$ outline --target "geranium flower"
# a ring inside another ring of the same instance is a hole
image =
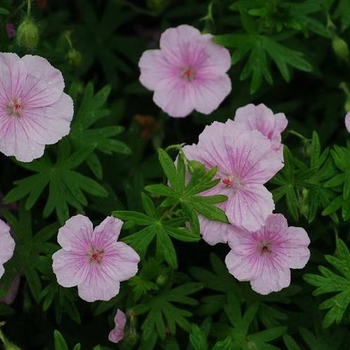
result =
[[[272,214],[267,218],[265,226],[254,232],[236,229],[234,234],[230,235],[229,242],[231,249],[225,260],[229,272],[240,281],[249,281],[253,290],[261,294],[265,295],[274,291],[278,291],[290,285],[291,276],[290,269],[300,269],[304,267],[309,260],[310,254],[308,247],[310,240],[305,230],[300,227],[288,227],[287,221],[282,214]]]
[[[58,283],[64,287],[69,287],[78,286],[78,293],[81,298],[89,302],[97,300],[109,300],[119,293],[120,282],[131,278],[137,273],[138,269],[139,256],[133,249],[123,242],[117,242],[123,222],[113,217],[108,217],[98,226],[94,230],[92,223],[86,216],[80,215],[76,215],[69,219],[63,227],[58,232],[58,242],[63,248],[53,254],[53,270],[56,275]]]
[[[212,35],[208,34],[203,35],[195,28],[188,25],[181,25],[175,28],[168,29],[161,35],[160,44],[160,50],[149,50],[144,52],[139,61],[139,66],[141,71],[140,82],[148,89],[154,91],[153,100],[160,108],[173,117],[184,117],[190,114],[194,109],[204,114],[208,114],[215,110],[224,99],[231,92],[231,81],[226,73],[231,65],[231,58],[228,50],[212,41]]]
[[[225,212],[230,223],[248,230],[253,231],[261,227],[274,208],[274,203],[270,192],[263,185],[275,175],[283,166],[280,156],[272,150],[271,142],[257,130],[249,131],[244,124],[229,120],[225,123],[214,122],[211,126],[207,126],[199,137],[198,145],[184,146],[183,151],[188,159],[199,161],[205,165],[207,170],[218,165],[217,177],[221,179],[220,183],[213,188],[203,193],[205,195],[213,195],[222,194],[227,196],[228,200],[219,205]]]
[[[13,53],[0,53],[0,151],[8,156],[15,156],[18,161],[29,162],[42,156],[44,152],[45,145],[55,143],[70,132],[70,125],[73,115],[73,100],[63,92],[64,84],[61,72],[50,65],[46,59],[38,56],[27,55],[21,58]]]
[[[272,148],[277,151],[282,150],[281,138],[281,134],[285,129],[287,127],[288,121],[285,115],[282,113],[273,114],[271,110],[263,104],[256,106],[253,104],[249,104],[245,106],[237,109],[235,116],[235,121],[242,123],[250,130],[257,130],[272,141]]]
[[[3,264],[9,260],[13,255],[15,246],[15,242],[12,237],[10,233],[10,228],[5,222],[0,219],[0,278],[2,277],[5,271]]]
[[[124,338],[124,330],[126,322],[126,317],[124,312],[118,309],[116,314],[114,318],[115,328],[111,330],[108,337],[109,341],[114,342],[112,343],[117,343]]]

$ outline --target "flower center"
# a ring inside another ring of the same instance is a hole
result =
[[[226,177],[225,177],[221,179],[223,185],[227,188],[231,188],[236,191],[236,190],[240,188],[242,184],[240,180],[237,176],[231,175]]]
[[[11,116],[16,116],[20,117],[22,114],[22,112],[23,106],[20,98],[14,98],[16,99],[12,99],[7,105],[7,114]]]
[[[90,263],[96,263],[100,264],[102,261],[104,253],[104,250],[103,250],[92,248],[88,253],[87,255]]]
[[[262,256],[263,255],[264,255],[272,253],[271,246],[272,245],[268,242],[266,241],[262,241],[259,243],[258,250]]]
[[[190,82],[194,80],[195,80],[196,76],[196,72],[194,68],[190,66],[185,66],[180,69],[180,77],[185,80]]]

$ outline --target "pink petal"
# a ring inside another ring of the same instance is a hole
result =
[[[96,226],[94,230],[93,236],[97,246],[104,246],[104,245],[108,247],[111,244],[116,242],[120,234],[121,229],[123,225],[123,221],[119,219],[112,216],[108,216],[105,220],[99,224],[101,225]],[[102,242],[100,242],[100,238],[104,238]]]
[[[86,256],[82,255],[75,255],[62,249],[53,254],[52,258],[53,260],[53,265],[52,265],[54,273],[56,274],[57,282],[64,287],[71,287],[76,286],[84,281],[84,280],[88,275],[88,268]]]
[[[262,268],[261,275],[255,279],[251,279],[251,286],[253,290],[263,295],[266,295],[270,293],[279,291],[284,288],[289,286],[291,281],[291,276],[290,269],[279,265],[275,263],[270,259],[266,259]]]
[[[155,90],[153,97],[153,101],[164,111],[173,117],[185,117],[189,114],[194,110],[194,103],[192,99],[191,88],[190,84],[184,84],[180,81],[173,81],[170,89],[164,90]]]
[[[229,77],[225,74],[221,75],[213,75],[211,76],[199,75],[192,84],[188,90],[191,95],[192,102],[196,110],[204,114],[209,114],[214,111],[231,91],[231,81]]]
[[[229,235],[232,231],[232,225],[210,220],[200,215],[198,215],[200,226],[200,233],[202,234],[202,238],[210,245],[215,245],[218,243],[227,243]]]
[[[124,330],[126,322],[126,318],[125,313],[118,309],[114,319],[115,327],[109,334],[108,338],[110,342],[117,343],[124,338]]]
[[[13,255],[15,246],[15,242],[12,237],[10,233],[10,228],[5,222],[0,219],[0,264],[3,264],[9,260]]]
[[[20,97],[26,108],[41,107],[50,105],[57,101],[60,97],[64,88],[64,83],[62,73],[51,65],[47,60],[39,56],[26,55],[21,59],[25,64],[27,71],[27,75],[25,83],[22,87]]]
[[[57,240],[61,247],[67,251],[76,252],[80,254],[87,252],[91,245],[90,242],[93,232],[93,226],[90,220],[85,216],[79,214],[79,215],[74,216],[67,220],[64,226],[60,228],[58,233]]]
[[[90,269],[84,280],[78,284],[78,293],[80,297],[84,300],[88,302],[92,302],[97,300],[101,300],[108,301],[119,293],[120,286],[120,282],[111,278],[106,272],[99,264],[91,264]]]
[[[227,201],[225,212],[230,223],[250,231],[256,231],[264,224],[267,217],[271,214],[275,207],[271,193],[262,185],[255,184],[245,186],[237,191],[235,195],[231,196]]]
[[[17,55],[13,53],[0,53],[0,78],[1,76],[0,85],[0,100],[2,103],[6,102],[6,104],[13,98],[18,98],[20,92],[25,81],[27,77],[27,71],[25,65]]]
[[[70,125],[73,115],[73,102],[70,96],[64,93],[63,93],[59,99],[53,104],[49,106],[38,108],[27,108],[18,122],[22,124],[27,133],[34,142],[44,145],[47,144],[54,144],[68,134],[70,130]]]
[[[168,62],[163,53],[159,50],[148,50],[143,53],[139,61],[139,66],[141,73],[140,78],[140,82],[147,88],[151,90],[160,90],[167,89],[171,83],[172,85],[176,77],[174,73],[174,66]]]
[[[181,25],[175,28],[170,28],[165,31],[161,36],[160,41],[160,48],[168,52],[173,52],[174,47],[177,47],[182,45],[184,41],[189,41],[200,38],[201,34],[198,29],[188,25]]]
[[[126,244],[122,242],[116,242],[111,246],[106,248],[102,264],[105,272],[109,277],[114,279],[120,281],[128,280],[136,274],[138,270],[138,265],[140,258],[138,254],[130,247]]]

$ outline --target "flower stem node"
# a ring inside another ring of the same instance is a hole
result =
[[[39,32],[38,28],[34,22],[28,17],[26,17],[22,23],[19,26],[17,30],[17,34],[16,36],[18,45],[26,49],[31,51],[35,49],[38,43],[39,39]]]

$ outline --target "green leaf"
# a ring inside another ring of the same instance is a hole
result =
[[[324,267],[320,266],[319,269],[323,276],[308,274],[304,275],[305,281],[310,284],[319,287],[314,291],[314,295],[317,295],[329,293],[337,293],[336,295],[326,300],[320,305],[320,309],[329,309],[329,310],[324,319],[323,324],[324,327],[328,327],[334,323],[334,322],[339,324],[342,320],[345,312],[348,309],[350,301],[350,254],[348,249],[344,242],[337,238],[336,243],[336,256],[331,256],[327,255],[326,258],[329,263],[344,276],[341,276]]]
[[[0,15],[9,15],[10,13],[8,10],[2,7],[0,7]]]
[[[54,340],[55,350],[69,350],[66,342],[61,333],[57,330],[55,330],[54,333]]]

